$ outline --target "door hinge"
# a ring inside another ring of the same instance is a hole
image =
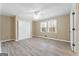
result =
[[[72,46],[75,46],[75,44],[72,44]]]
[[[72,28],[73,31],[75,31],[75,28]]]
[[[75,15],[75,12],[72,12],[72,15]]]

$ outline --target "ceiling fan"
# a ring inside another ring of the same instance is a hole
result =
[[[40,16],[40,11],[34,11],[33,17],[34,19],[38,19]]]

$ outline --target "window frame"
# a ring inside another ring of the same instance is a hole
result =
[[[40,32],[45,33],[49,30],[47,30],[47,24],[46,26],[46,32],[43,32],[42,29],[41,23],[46,22],[47,23],[47,21],[43,21],[41,22],[40,23]]]
[[[57,33],[57,20],[55,19],[51,20],[43,21],[40,22],[40,32],[44,33]],[[54,31],[50,32],[49,31],[48,22],[53,21],[55,20],[56,21],[55,28],[55,32]],[[41,24],[42,22],[46,22],[47,26],[46,27],[46,32],[43,32],[42,29]]]
[[[54,31],[50,32],[49,30],[49,26],[47,26],[48,28],[47,27],[48,31],[46,32],[50,33],[57,33],[57,20],[55,19],[47,21],[50,22],[56,21],[55,28],[55,32]]]

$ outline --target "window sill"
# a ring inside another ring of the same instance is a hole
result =
[[[43,33],[58,33],[56,32],[40,32]]]

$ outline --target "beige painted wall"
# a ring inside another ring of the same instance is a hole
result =
[[[33,31],[32,29],[32,35],[41,36],[47,35],[48,37],[53,38],[59,39],[68,40],[69,42],[69,36],[70,38],[69,33],[70,26],[69,23],[70,25],[70,20],[68,19],[70,19],[69,15],[65,15],[61,16],[58,16],[51,19],[56,19],[57,21],[57,33],[44,33],[40,32],[40,22],[42,21],[39,21],[35,22],[37,21],[32,21],[32,27]],[[15,39],[15,34],[16,36],[15,29],[15,24],[16,26],[15,21],[15,17],[4,16],[0,16],[0,39]]]
[[[6,16],[0,16],[0,32],[1,36],[0,34],[1,39],[0,37],[1,40],[10,39],[14,39],[15,37],[15,22],[14,17]]]
[[[10,22],[11,22],[10,30],[11,28],[10,34],[11,32],[11,39],[15,39],[16,37],[16,28],[15,30],[16,26],[15,28],[16,24],[16,17],[14,16],[9,18],[11,18]]]
[[[0,18],[0,40],[1,38],[1,16]]]
[[[36,33],[36,24],[37,22],[36,21],[32,21],[32,35],[35,35]]]
[[[32,31],[33,34],[31,35],[40,36],[45,36],[46,35],[50,38],[56,38],[57,39],[70,41],[70,32],[69,34],[70,26],[70,16],[68,15],[62,15],[64,16],[59,16],[51,18],[52,19],[56,19],[57,21],[57,33],[44,33],[40,32],[40,22],[42,21],[36,21],[38,22],[33,21],[32,23],[33,25],[32,24],[33,28],[33,33]]]

